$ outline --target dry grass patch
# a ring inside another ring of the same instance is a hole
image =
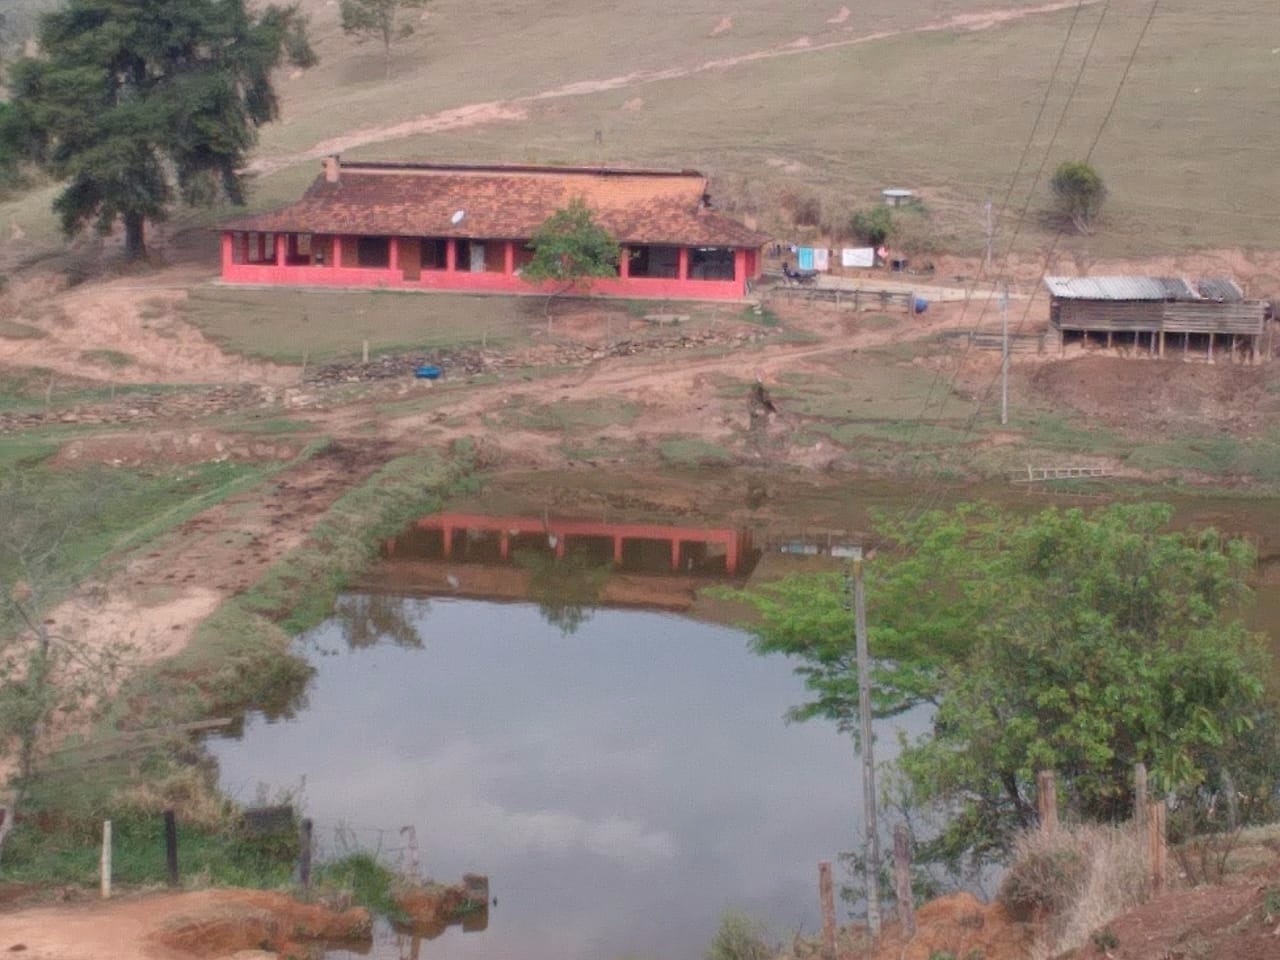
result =
[[[1041,932],[1029,955],[1034,960],[1047,960],[1088,944],[1114,918],[1144,901],[1147,887],[1146,860],[1137,832],[1115,827],[1072,825],[1047,834],[1037,831],[1024,833],[1016,842],[1013,863],[1000,888],[998,899],[1015,919],[1043,921]]]

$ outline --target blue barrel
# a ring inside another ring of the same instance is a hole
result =
[[[414,372],[415,377],[419,379],[436,380],[443,374],[441,368],[435,365],[424,365],[416,368]]]
[[[915,314],[922,314],[927,311],[929,304],[926,298],[916,297],[913,303],[913,309]]]

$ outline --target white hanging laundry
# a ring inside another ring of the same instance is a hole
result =
[[[843,248],[841,252],[841,263],[843,267],[854,268],[872,268],[875,264],[875,250],[871,247],[863,247],[859,248]]]

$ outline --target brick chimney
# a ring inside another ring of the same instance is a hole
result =
[[[339,182],[341,165],[339,155],[335,154],[324,158],[323,165],[326,183],[335,184]]]

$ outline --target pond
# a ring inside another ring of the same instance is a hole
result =
[[[823,723],[788,725],[782,715],[804,695],[786,660],[755,656],[740,631],[656,612],[599,609],[568,636],[545,619],[538,605],[462,599],[406,599],[352,595],[341,601],[342,614],[300,639],[318,670],[304,708],[294,718],[273,723],[250,717],[241,740],[213,742],[227,793],[249,802],[258,790],[303,787],[303,807],[329,851],[355,843],[392,863],[407,860],[405,826],[414,826],[422,870],[441,881],[454,882],[466,871],[487,874],[498,902],[483,933],[451,929],[423,949],[431,957],[523,956],[529,960],[610,957],[683,958],[702,955],[726,907],[761,917],[779,939],[819,928],[815,864],[855,845],[860,828],[860,763],[849,739]],[[351,627],[371,619],[387,632]]]
[[[702,955],[726,908],[761,918],[778,940],[819,930],[815,864],[858,847],[861,833],[860,764],[851,741],[826,723],[787,725],[783,714],[806,697],[790,662],[752,654],[746,633],[707,621],[732,622],[735,613],[701,589],[711,583],[768,580],[797,568],[843,563],[849,547],[832,529],[866,530],[865,516],[833,514],[821,536],[741,527],[660,526],[643,516],[558,520],[524,506],[497,518],[478,511],[425,517],[386,546],[387,557],[358,592],[342,597],[332,618],[297,641],[317,670],[303,706],[287,719],[248,718],[241,739],[212,741],[226,792],[243,802],[298,788],[322,855],[367,850],[404,869],[417,860],[432,879],[454,883],[465,873],[486,874],[497,901],[482,932],[451,927],[420,950],[437,959],[523,955],[527,960],[617,957],[684,958]],[[1179,506],[1179,522],[1251,533],[1264,548],[1252,624],[1280,637],[1276,515],[1265,503],[1202,500]],[[896,727],[878,727],[877,760],[891,759]],[[374,946],[377,956],[400,956],[393,937]],[[921,731],[927,717],[922,713],[904,719],[909,733]]]

